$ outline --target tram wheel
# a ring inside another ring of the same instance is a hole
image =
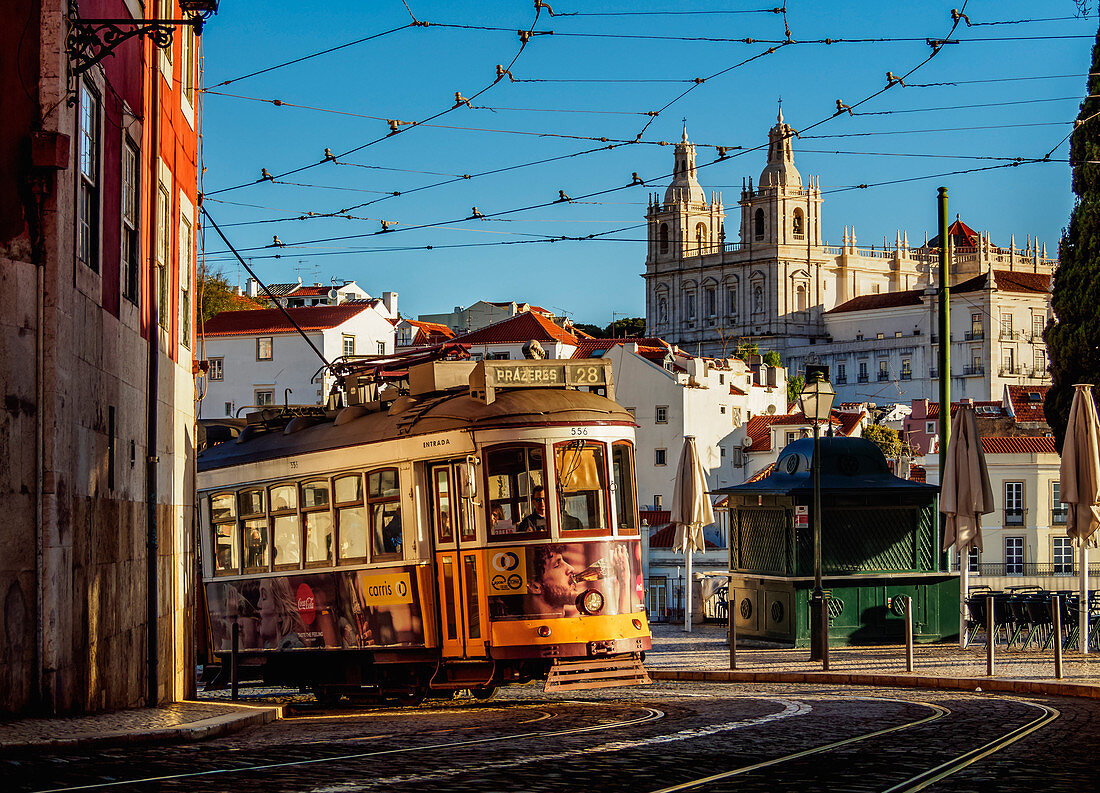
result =
[[[485,687],[471,689],[471,693],[474,698],[478,700],[485,701],[492,699],[499,691],[499,686],[487,686]]]

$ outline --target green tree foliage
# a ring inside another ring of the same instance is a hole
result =
[[[869,425],[863,428],[862,437],[876,444],[888,459],[895,459],[902,453],[902,444],[899,433],[896,429],[880,425]]]
[[[574,323],[573,327],[596,338],[605,338],[603,328],[592,324],[582,323]]]
[[[603,336],[607,338],[618,338],[637,337],[644,336],[646,328],[645,319],[640,317],[628,317],[618,319],[614,322],[607,325],[603,330]]]
[[[801,393],[805,384],[804,378],[800,375],[788,378],[787,383],[787,396],[788,402],[796,402]]]
[[[766,351],[763,356],[763,363],[769,366],[777,367],[782,366],[782,362],[780,354],[773,350]]]
[[[1045,399],[1045,414],[1060,449],[1065,433],[1075,383],[1091,383],[1100,387],[1100,237],[1100,32],[1093,47],[1087,97],[1081,104],[1077,124],[1070,139],[1070,161],[1072,169],[1072,186],[1076,201],[1059,247],[1060,263],[1053,282],[1052,307],[1057,321],[1048,327],[1044,335],[1051,359],[1050,368],[1053,384]]]
[[[200,270],[198,281],[198,294],[200,315],[199,320],[201,324],[220,312],[231,310],[256,309],[264,307],[250,298],[237,294],[224,273],[219,271],[204,272]]]
[[[734,353],[734,357],[738,358],[744,361],[748,361],[749,356],[754,355],[759,355],[759,345],[754,342],[748,343],[743,341],[738,343],[737,347]]]

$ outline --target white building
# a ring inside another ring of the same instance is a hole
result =
[[[570,330],[559,326],[545,316],[535,311],[524,311],[475,331],[453,338],[454,342],[468,345],[473,359],[519,360],[524,358],[523,348],[528,342],[535,341],[541,345],[548,359],[572,358],[582,340]]]
[[[805,184],[793,161],[792,141],[796,132],[780,117],[769,133],[767,164],[755,189],[750,179],[741,192],[737,240],[727,239],[721,195],[706,195],[696,176],[695,147],[686,137],[675,147],[674,178],[660,201],[654,195],[648,210],[648,249],[645,272],[647,332],[699,354],[723,357],[742,338],[781,353],[791,372],[816,357],[837,367],[844,363],[850,382],[836,384],[841,399],[893,401],[935,393],[929,319],[932,309],[922,291],[938,278],[938,238],[914,248],[901,230],[880,246],[858,247],[854,229],[846,229],[840,246],[829,246],[821,236],[823,197],[817,181],[811,176]],[[1048,316],[1050,275],[1057,263],[1030,237],[1026,249],[994,247],[989,237],[957,221],[950,229],[954,252],[949,281],[959,291],[951,322],[959,371],[952,371],[954,393],[979,399],[998,398],[1003,382],[1047,381],[1041,330]],[[866,383],[859,383],[859,354],[866,355]]]
[[[331,381],[321,369],[322,361],[279,309],[253,310],[222,312],[204,323],[200,337],[200,357],[206,359],[209,367],[200,384],[204,387],[198,418],[236,416],[243,407],[279,404],[322,404],[328,396]],[[353,302],[335,306],[290,308],[286,311],[329,362],[345,357],[392,354],[394,350],[394,325],[387,312],[369,302]]]
[[[255,278],[249,278],[245,291],[248,296],[256,300],[273,306],[267,292],[284,301],[284,307],[301,307],[321,305],[339,305],[345,302],[371,300],[371,296],[357,285],[354,281],[334,281],[329,287],[320,283],[304,284],[299,277],[297,282],[268,284],[266,292]],[[381,298],[392,318],[397,316],[397,292],[384,292]]]
[[[400,319],[396,325],[396,345],[399,350],[430,346],[452,340],[456,334],[447,326],[442,324],[404,319]]]

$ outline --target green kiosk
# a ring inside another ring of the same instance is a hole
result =
[[[828,600],[831,645],[891,643],[904,640],[903,599],[897,596],[913,597],[914,641],[929,642],[958,637],[959,593],[958,574],[949,574],[938,531],[937,487],[894,477],[879,447],[862,438],[824,437],[820,438],[822,525],[821,547],[823,584]],[[714,491],[728,496],[731,574],[728,601],[735,616],[738,636],[806,646],[810,644],[810,601],[814,580],[812,438],[789,443],[782,451],[771,474],[753,482]]]

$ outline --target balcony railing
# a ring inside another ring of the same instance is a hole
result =
[[[1000,332],[1000,340],[1025,340],[1025,332],[1021,330],[1002,329]]]
[[[1004,508],[1004,521],[1003,525],[1023,525],[1026,510],[1022,508]]]
[[[912,380],[912,372],[903,371],[900,375],[900,380]]]
[[[1078,576],[1079,568],[1076,559],[1072,562],[1058,563],[1015,562],[981,563],[976,565],[970,564],[971,575],[995,577],[1018,576],[1030,576],[1034,577],[1049,576]],[[1089,576],[1100,575],[1100,562],[1089,562]],[[959,571],[958,559],[952,562],[952,570]]]
[[[1051,510],[1051,525],[1063,525],[1067,523],[1068,511],[1067,507],[1064,506],[1060,508],[1055,508]]]
[[[866,374],[859,374],[858,377],[858,383],[869,383],[869,376]]]
[[[964,368],[963,372],[963,376],[967,376],[984,375],[985,371],[983,366],[969,366]]]
[[[965,332],[965,340],[968,341],[980,340],[984,339],[984,330],[973,330],[975,331]]]
[[[880,382],[889,380],[889,371],[878,371],[878,381]]]
[[[846,375],[837,375],[834,381],[837,384],[847,384],[847,379]]]

